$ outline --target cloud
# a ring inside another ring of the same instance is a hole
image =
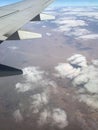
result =
[[[88,75],[86,74],[80,74],[75,78],[73,80],[73,85],[76,86],[82,85],[86,84],[89,80]]]
[[[42,25],[42,28],[46,28],[47,26],[46,25]]]
[[[51,36],[52,34],[47,32],[46,34],[47,36]]]
[[[41,80],[42,80],[42,76],[44,73],[44,71],[40,71],[38,67],[27,67],[23,69],[23,75],[25,79],[29,82],[33,82],[36,83]]]
[[[65,25],[68,27],[72,27],[83,26],[88,25],[84,22],[86,21],[80,20],[78,20],[74,19],[76,20],[68,19],[65,20],[65,18],[61,18],[62,19],[54,21],[56,24],[61,25],[67,24]]]
[[[98,89],[97,85],[98,87],[98,82],[97,78],[98,74],[98,68],[94,67],[96,66],[90,65],[88,67],[82,70],[81,71],[80,75],[76,77],[73,81],[73,82],[75,86],[80,85],[80,86],[83,85],[83,86],[87,91],[91,93],[96,93],[94,94],[98,93]]]
[[[76,40],[80,39],[84,40],[93,39],[97,39],[98,37],[97,33],[92,29],[91,23],[95,23],[96,25],[98,18],[97,11],[95,7],[90,7],[92,8],[86,7],[88,8],[80,7],[65,7],[67,8],[63,8],[59,10],[62,15],[60,13],[56,20],[52,21],[53,24],[54,22],[57,26],[57,28],[53,30],[55,31],[59,31],[64,33],[64,36],[68,36],[76,39]]]
[[[64,35],[71,31],[72,27],[64,25],[60,25],[57,29],[53,30],[56,31],[64,32]]]
[[[38,87],[45,83],[44,78],[43,80],[44,71],[42,71],[37,67],[33,67],[35,66],[31,67],[27,67],[23,69],[23,79],[24,79],[22,83],[20,83],[20,82],[16,84],[16,88],[17,92],[26,92],[32,89],[32,90],[36,88],[38,83],[39,84],[40,84]]]
[[[80,74],[81,68],[82,67],[87,67],[87,61],[85,57],[80,54],[76,54],[71,57],[66,60],[70,63],[61,63],[57,66],[55,68],[56,72],[57,70],[59,75],[60,76],[64,78],[67,77],[67,78],[72,79],[76,77]]]
[[[44,125],[48,123],[48,117],[50,121],[49,120],[50,126],[48,127],[55,126],[57,124],[57,126],[60,125],[59,127],[63,127],[66,125],[62,124],[67,122],[62,121],[65,119],[59,119],[60,121],[57,122],[52,118],[54,107],[51,107],[51,103],[52,101],[50,99],[51,93],[54,94],[56,94],[57,90],[57,86],[55,82],[48,78],[47,78],[48,73],[45,73],[45,71],[42,71],[39,67],[35,67],[33,66],[31,67],[27,67],[23,69],[23,80],[20,82],[15,85],[17,86],[15,86],[18,93],[23,95],[21,96],[25,98],[22,98],[20,103],[19,105],[19,109],[15,112],[14,113],[15,120],[19,120],[19,117],[22,118],[20,114],[21,114],[20,112],[21,110],[22,114],[23,112],[25,117],[32,117],[34,114],[37,118],[36,117],[36,121],[40,127],[40,124],[42,124]],[[23,94],[21,93],[26,93],[24,92],[28,92],[27,94]],[[51,109],[50,113],[47,109],[48,108],[49,110]],[[54,121],[56,122],[54,125],[53,122]],[[60,116],[59,114],[59,117],[57,116],[59,118],[60,118]],[[61,115],[64,118],[65,114],[64,116]],[[52,119],[53,121],[51,121]]]
[[[55,22],[54,20],[53,23],[57,24],[58,27],[55,29],[53,30],[56,31],[64,32],[64,36],[69,36],[73,37],[77,39],[84,39],[82,38],[86,39],[89,38],[90,35],[93,39],[97,37],[97,34],[92,34],[94,33],[89,30],[85,28],[87,27],[85,26],[89,26],[89,24],[84,20],[80,20],[76,18],[78,17],[74,16],[72,18],[72,15],[68,15],[70,16],[64,16],[59,19],[58,18]]]
[[[66,17],[58,19],[55,21],[52,22],[58,25],[58,29],[57,27],[56,31],[65,31],[63,32],[71,31],[71,29],[78,27],[88,26],[86,25],[88,24],[84,21],[83,20],[71,19],[72,17],[68,19],[64,18]]]
[[[79,98],[79,101],[82,102],[86,103],[87,105],[93,108],[98,109],[98,95],[92,95],[84,94],[86,95],[81,94]]]
[[[89,39],[98,39],[98,34],[90,34],[86,35],[83,35],[78,37],[78,39],[88,40]]]
[[[53,89],[51,90],[56,92],[56,88],[57,86],[55,82],[47,78],[46,79],[45,73],[46,72],[42,71],[37,67],[27,67],[23,69],[23,81],[22,82],[18,82],[15,86],[15,87],[18,93],[19,92],[24,93],[25,92],[39,88],[41,88],[45,90],[48,89]]]
[[[92,60],[92,64],[96,67],[98,67],[98,60]]]
[[[64,110],[62,110],[58,108],[54,109],[53,110],[52,117],[53,125],[55,125],[59,127],[59,128],[63,128],[67,126],[68,126],[67,115]]]
[[[98,108],[98,102],[96,102],[98,98],[98,78],[97,80],[98,76],[98,60],[96,59],[97,60],[92,60],[91,63],[87,64],[87,60],[86,57],[80,54],[76,54],[67,59],[68,63],[59,64],[59,65],[55,67],[55,69],[58,73],[59,76],[63,78],[67,78],[66,77],[70,79],[71,80],[74,87],[77,87],[77,90],[79,95],[78,95],[81,101],[85,102],[86,104],[90,106],[90,105],[94,107],[94,108]],[[83,93],[85,93],[84,95],[80,95]]]
[[[69,63],[73,66],[80,67],[87,67],[87,62],[86,57],[80,54],[76,54],[71,57],[67,59]]]
[[[40,114],[38,122],[39,125],[42,126],[46,124],[49,124],[47,123],[51,121],[49,119],[51,116],[51,112],[46,109],[44,109]]]
[[[87,8],[83,7],[65,7],[67,8],[62,8],[61,11],[66,12],[78,12],[76,13],[83,12],[87,12],[87,10],[90,11],[95,11],[93,10],[97,8],[95,7],[96,8],[92,7],[85,7]]]
[[[73,15],[77,17],[77,16],[81,17],[85,17],[95,19],[93,18],[98,19],[98,15],[96,10],[94,10],[93,6],[90,10],[90,8],[83,9],[85,8],[75,8],[77,9],[73,8],[70,8],[70,9],[66,11],[65,9],[65,12],[63,8],[63,14],[65,14],[65,17],[66,15],[69,16]]]
[[[19,92],[24,92],[28,91],[32,88],[31,85],[32,84],[26,83],[17,83],[16,86],[16,90]]]
[[[31,104],[30,108],[33,112],[34,113],[38,113],[44,106],[48,104],[48,94],[47,96],[45,92],[42,93],[39,93],[32,96],[31,97]]]
[[[23,117],[19,109],[18,109],[14,111],[13,116],[16,122],[20,122],[23,121]]]
[[[68,77],[66,78],[72,79],[78,75],[79,75],[80,71],[80,68],[77,69],[72,67],[69,63],[60,63],[59,65],[55,67],[55,69],[58,73],[58,77],[59,76],[63,78]]]
[[[75,28],[72,29],[71,28],[67,31],[71,31],[70,32],[69,34],[66,30],[64,33],[65,36],[76,36],[74,37],[78,38],[91,33],[90,31],[84,28],[80,28],[79,27]]]
[[[38,121],[39,125],[50,124],[52,125],[50,126],[54,126],[58,128],[62,128],[60,129],[67,127],[65,126],[69,126],[68,125],[67,115],[65,111],[59,108],[55,108],[50,111],[46,109],[40,113],[40,117]]]

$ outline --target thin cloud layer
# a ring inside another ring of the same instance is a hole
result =
[[[78,37],[78,39],[88,40],[89,39],[98,39],[98,34],[90,34],[86,35],[83,35]]]
[[[63,14],[68,15],[74,15],[80,17],[84,17],[82,16],[86,17],[84,16],[92,18],[93,20],[93,18],[98,19],[98,15],[97,12],[98,8],[93,6],[91,7],[85,7],[87,8],[83,7],[77,7],[73,8],[75,7],[69,7],[63,8],[62,7],[61,12],[63,12]]]
[[[75,11],[71,12],[73,11],[69,12],[67,12],[67,15],[74,15],[82,17],[85,16],[93,19],[94,17],[97,21],[98,19],[98,15],[96,10],[96,12],[94,11],[95,12],[91,11],[93,12],[89,11],[80,11],[82,12]]]
[[[76,20],[67,19],[65,20],[64,18],[61,18],[61,19],[54,22],[59,25],[64,25],[65,23],[67,27],[74,27],[88,25],[84,22],[86,21],[80,20],[78,20],[74,19]]]
[[[97,11],[98,13],[98,8],[96,7],[89,7],[91,8],[87,7],[86,8],[82,7],[65,7],[67,8],[62,8],[58,11],[60,12],[58,15],[57,19],[51,22],[54,23],[57,25],[57,28],[53,30],[55,31],[59,31],[64,33],[64,36],[66,36],[74,38],[76,40],[80,39],[84,40],[93,39],[98,39],[98,34],[96,30],[94,29],[96,24],[97,27],[98,14]],[[62,16],[61,14],[62,12]]]
[[[61,18],[53,22],[54,23],[58,25],[58,27],[56,31],[61,31],[65,32],[72,31],[73,28],[80,27],[87,26],[87,23],[85,21],[81,20],[73,19],[72,17],[68,19],[64,18]],[[72,18],[72,19],[71,20],[71,18]],[[67,35],[67,34],[66,33],[66,35]]]
[[[82,37],[91,33],[90,31],[84,28],[81,28],[77,27],[72,29],[71,28],[67,31],[71,31],[70,32],[69,34],[66,30],[64,33],[65,36],[73,36],[77,38],[82,38]]]
[[[89,7],[89,6],[85,8],[86,7],[80,7],[76,6],[78,7],[73,8],[75,7],[70,7],[62,8],[61,11],[63,12],[67,11],[65,12],[73,12],[71,11],[76,12],[78,12],[79,15],[79,12],[84,12],[88,10],[89,11],[95,11],[93,10],[98,8],[96,7],[92,6],[94,7]]]
[[[86,102],[84,103],[88,103],[86,104],[95,108],[98,108],[98,102],[96,102],[98,98],[98,78],[97,80],[98,74],[98,60],[91,60],[93,61],[89,64],[87,64],[87,60],[86,57],[79,54],[77,54],[67,59],[68,63],[59,64],[59,65],[55,67],[55,69],[58,73],[59,76],[63,78],[67,78],[66,77],[70,79],[71,80],[74,87],[77,87],[77,89],[79,93],[80,100]],[[82,93],[85,93],[83,96]]]

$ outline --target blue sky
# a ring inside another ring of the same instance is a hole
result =
[[[0,0],[0,6],[6,5],[20,1],[22,0]]]
[[[56,0],[54,3],[54,5],[59,6],[65,6],[63,5],[68,6],[83,6],[81,5],[86,6],[98,6],[98,0]]]
[[[68,6],[66,5],[71,6],[81,6],[82,5],[91,6],[95,5],[93,6],[98,6],[98,0],[55,0],[54,4],[52,5],[59,6],[63,6],[61,5],[65,6],[63,5]],[[0,6],[12,3],[17,2],[22,0],[0,0]]]

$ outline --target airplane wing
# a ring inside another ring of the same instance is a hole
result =
[[[35,18],[39,18],[39,14],[51,3],[55,0],[22,0],[22,1],[9,5],[1,7],[0,8],[0,42],[2,42],[7,39],[19,29],[25,24],[29,21]],[[15,68],[0,64],[0,71],[1,75],[0,76],[4,76],[8,75],[7,76],[11,75],[20,74],[22,73],[22,71]],[[26,33],[25,34],[26,36]]]
[[[40,14],[50,3],[54,1],[55,0],[23,0],[23,1],[15,3],[15,4],[8,5],[3,7],[0,7],[0,40],[1,42],[7,39],[9,38],[7,37],[9,37],[21,27],[29,21],[31,20]]]

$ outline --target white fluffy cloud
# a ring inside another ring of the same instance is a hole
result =
[[[23,75],[26,79],[28,82],[35,82],[33,83],[38,82],[41,80],[42,80],[42,74],[44,74],[44,72],[39,70],[39,68],[37,67],[26,67],[28,68],[24,68],[23,71]]]
[[[36,84],[41,83],[42,84],[43,82],[47,82],[45,81],[44,81],[43,77],[44,71],[42,71],[37,67],[27,67],[23,69],[23,75],[24,81],[21,83],[17,83],[16,86],[16,90],[19,92],[25,92],[30,90],[31,88],[33,90],[36,86]]]
[[[74,65],[78,67],[87,67],[87,62],[86,57],[80,54],[76,54],[72,56],[73,57],[68,58],[68,62],[72,65]]]
[[[27,92],[31,93],[24,99],[21,100],[24,101],[20,103],[19,107],[20,108],[13,113],[15,114],[13,114],[16,121],[20,120],[21,122],[22,118],[21,112],[24,113],[24,116],[33,116],[33,114],[37,116],[38,120],[37,118],[36,120],[39,126],[42,125],[46,125],[44,124],[50,123],[50,126],[48,127],[56,126],[60,128],[62,128],[68,125],[66,119],[67,121],[67,117],[63,110],[60,111],[60,109],[56,111],[56,109],[54,112],[54,107],[51,107],[50,102],[51,104],[50,98],[51,92],[54,93],[56,93],[57,87],[56,83],[50,79],[47,78],[47,73],[44,73],[46,72],[40,70],[40,68],[36,67],[27,67],[23,69],[23,80],[19,83],[16,84],[16,89],[19,94]],[[24,94],[21,96],[25,96]],[[48,109],[50,110],[52,111],[48,111]],[[49,117],[49,121],[48,119]]]
[[[53,110],[52,117],[53,125],[55,125],[59,127],[59,128],[63,128],[67,126],[68,125],[67,116],[67,115],[64,110],[62,110],[58,108],[54,109]]]
[[[72,67],[70,64],[66,63],[60,63],[59,65],[55,67],[55,70],[58,71],[58,76],[62,77],[63,78],[68,77],[66,78],[72,79],[78,75],[79,75],[80,71],[80,68],[77,69]]]
[[[79,101],[82,102],[86,103],[87,105],[93,108],[98,109],[98,95],[90,95],[86,94],[84,95],[82,94],[78,97],[80,98]]]
[[[66,77],[70,79],[72,79],[76,77],[80,74],[81,68],[86,67],[87,67],[87,61],[85,57],[79,54],[76,54],[71,57],[66,60],[70,63],[61,63],[57,66],[55,68],[56,71],[58,71],[59,76],[64,77],[62,78]]]
[[[16,86],[16,90],[19,92],[24,92],[28,91],[32,88],[31,85],[32,84],[26,83],[17,83]]]
[[[75,78],[74,77],[73,84],[75,86],[83,85],[87,83],[89,79],[87,75],[88,74],[82,75],[81,74],[79,75]]]
[[[67,127],[65,126],[69,126],[68,125],[67,115],[65,111],[59,108],[55,108],[51,111],[50,111],[46,109],[43,111],[42,112],[40,115],[40,117],[38,121],[38,122],[40,125],[47,124],[52,124],[50,125],[54,126],[58,128],[62,128],[60,129]]]
[[[92,64],[96,67],[98,67],[98,60],[92,60]]]
[[[32,109],[33,113],[38,113],[42,108],[43,107],[48,104],[48,95],[45,94],[47,93],[39,93],[37,94],[36,94],[32,96],[31,97],[31,104],[30,109]]]
[[[73,81],[73,82],[75,86],[80,85],[80,86],[83,85],[83,86],[88,92],[93,93],[98,93],[98,89],[97,85],[98,87],[98,82],[97,78],[98,74],[98,68],[94,67],[96,66],[90,65],[86,68],[81,70],[81,71],[80,75],[76,77]]]
[[[37,88],[41,88],[39,87],[47,89],[49,88],[50,90],[50,88],[55,91],[56,91],[56,88],[57,86],[55,82],[49,79],[48,79],[44,76],[45,72],[40,70],[38,67],[27,67],[23,69],[23,81],[21,82],[19,82],[15,85],[17,92],[25,92],[36,89]]]
[[[25,103],[20,103],[22,104],[20,108],[23,113],[26,108],[26,113],[30,112],[28,113],[31,113],[27,115],[35,114],[39,117],[38,118],[37,122],[39,126],[41,125],[43,125],[41,126],[50,124],[49,128],[50,127],[65,128],[68,124],[66,112],[63,110],[59,108],[55,108],[50,106],[49,103],[51,102],[50,99],[50,92],[57,89],[56,88],[57,86],[55,82],[48,79],[44,77],[45,72],[40,70],[38,67],[28,67],[24,69],[23,68],[24,74],[23,73],[24,83],[22,80],[22,83],[17,83],[16,86],[16,90],[19,92],[26,92],[35,88],[36,88],[36,84],[37,85],[39,89],[41,84],[41,91],[37,91],[33,94],[31,94],[27,102]],[[19,109],[15,111],[14,114],[13,114],[16,121],[20,121],[22,120],[22,116],[20,111]]]
[[[80,99],[86,103],[90,106],[90,105],[94,107],[94,108],[98,108],[98,101],[97,103],[98,95],[98,78],[97,80],[98,76],[98,60],[91,60],[93,61],[89,64],[87,64],[87,62],[86,57],[79,54],[77,54],[67,59],[68,63],[60,64],[56,67],[55,66],[55,70],[58,72],[59,76],[61,76],[63,78],[67,77],[67,78],[71,79],[72,82],[75,87],[78,87],[76,88],[80,91],[78,91],[80,95],[79,94]],[[82,95],[81,94],[82,92],[86,94]],[[83,91],[80,90],[83,89]],[[95,96],[92,95],[95,94]],[[89,92],[89,96],[88,94]]]

